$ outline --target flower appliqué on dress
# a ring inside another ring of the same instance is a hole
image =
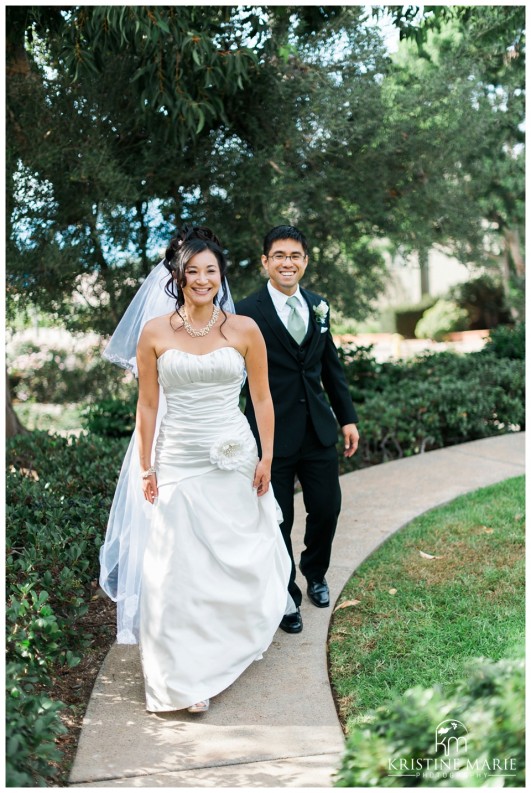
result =
[[[240,440],[234,439],[218,439],[212,446],[210,450],[210,461],[221,469],[226,470],[233,470],[238,468],[249,456],[250,448]]]
[[[324,325],[329,309],[328,305],[322,300],[318,305],[313,307],[314,312],[317,320],[321,325]]]

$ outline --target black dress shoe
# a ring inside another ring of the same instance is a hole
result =
[[[299,608],[297,608],[297,611],[290,614],[284,615],[279,626],[283,630],[288,633],[297,633],[301,632],[303,628],[303,624],[302,619]]]
[[[321,608],[328,607],[330,603],[329,596],[329,590],[325,577],[321,580],[309,580],[308,583],[307,593],[309,598],[316,606]]]

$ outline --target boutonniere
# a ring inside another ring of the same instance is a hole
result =
[[[315,314],[317,321],[322,325],[324,325],[329,309],[328,305],[322,299],[318,306],[313,306],[313,310]]]

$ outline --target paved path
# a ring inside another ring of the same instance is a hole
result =
[[[114,645],[103,664],[86,712],[77,755],[70,778],[70,787],[330,787],[343,747],[343,737],[331,695],[327,672],[326,647],[328,625],[332,609],[316,609],[305,597],[302,607],[304,630],[300,635],[289,635],[279,630],[263,660],[252,665],[230,688],[215,698],[208,714],[196,716],[180,711],[167,714],[148,714],[144,708],[144,692],[137,647]],[[327,576],[334,602],[356,567],[388,537],[419,514],[467,492],[524,473],[524,433],[485,439],[358,471],[342,477],[343,507],[334,545],[332,564]],[[300,547],[303,528],[302,502],[298,500],[294,545]]]

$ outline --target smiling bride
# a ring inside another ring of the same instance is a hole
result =
[[[208,710],[209,700],[232,684],[237,677],[268,648],[285,611],[291,564],[279,528],[279,511],[270,485],[274,424],[274,411],[269,390],[265,342],[254,320],[228,312],[227,263],[218,239],[209,229],[186,226],[170,243],[163,263],[169,275],[165,288],[173,303],[173,310],[147,320],[140,328],[136,356],[139,384],[135,444],[139,470],[136,486],[145,499],[149,529],[142,544],[130,536],[109,564],[109,549],[119,547],[113,520],[119,511],[113,503],[106,542],[101,555],[103,589],[119,600],[114,583],[132,556],[141,556],[137,602],[139,617],[139,639],[146,694],[146,708],[150,711],[172,711],[186,708],[194,714]],[[246,375],[259,429],[261,457],[248,422],[239,407],[239,394]],[[161,398],[166,411],[160,420]]]

